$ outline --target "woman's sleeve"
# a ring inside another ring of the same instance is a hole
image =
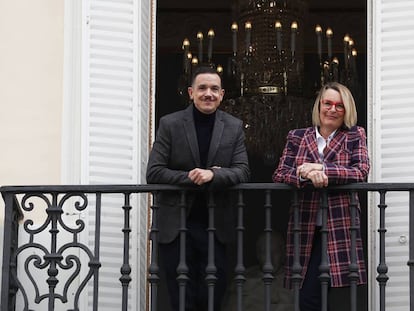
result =
[[[298,152],[300,141],[300,137],[296,136],[294,130],[288,132],[287,141],[281,157],[279,163],[278,167],[273,174],[272,178],[274,182],[279,183],[284,183],[292,185],[300,188],[300,182],[299,178],[296,173],[296,157]]]
[[[355,127],[355,130],[349,132],[348,141],[344,149],[339,151],[336,158],[336,161],[332,162],[325,162],[325,173],[328,177],[330,184],[342,184],[359,182],[363,182],[367,180],[368,174],[370,169],[365,130],[361,127]]]

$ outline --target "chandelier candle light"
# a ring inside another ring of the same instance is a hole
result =
[[[298,25],[296,21],[293,21],[291,25],[291,56],[292,60],[294,59],[295,55],[296,41],[296,37],[298,29]]]
[[[319,72],[311,72],[314,77],[305,77],[304,66],[304,23],[307,6],[307,0],[238,0],[236,7],[237,19],[231,25],[231,50],[227,71],[220,65],[216,65],[213,60],[213,44],[215,33],[211,28],[208,32],[207,62],[203,62],[203,34],[200,30],[196,36],[199,58],[191,56],[189,39],[183,41],[184,71],[179,85],[180,94],[188,100],[186,89],[190,81],[191,71],[199,64],[207,65],[216,68],[223,77],[226,87],[226,96],[221,108],[243,119],[245,124],[246,138],[249,152],[263,157],[266,162],[273,163],[280,155],[288,129],[308,126],[310,122],[310,112],[316,91],[326,82],[337,81],[346,85],[353,91],[358,85],[356,70],[356,50],[352,39],[347,33],[343,39],[343,65],[339,62],[338,57],[334,55],[333,44],[334,32],[329,26],[324,33],[320,24],[315,26],[316,42],[315,52],[319,63]],[[325,33],[326,43],[322,41]]]
[[[199,63],[202,63],[203,59],[203,34],[202,32],[198,32],[197,34],[198,46],[198,59]]]
[[[231,24],[232,38],[232,47],[233,57],[236,57],[237,55],[237,37],[238,27],[237,23],[233,22],[232,26]]]
[[[213,45],[213,41],[215,33],[214,33],[213,29],[210,29],[208,32],[208,37],[209,41],[208,46],[208,63],[211,63],[212,61],[212,55]]]

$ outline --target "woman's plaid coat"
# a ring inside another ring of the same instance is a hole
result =
[[[296,129],[289,132],[287,138],[287,142],[277,169],[273,175],[274,182],[286,183],[301,188],[311,181],[301,181],[296,173],[296,168],[305,162],[322,163],[330,185],[352,183],[366,181],[370,166],[366,142],[366,135],[363,128],[355,126],[350,129],[339,128],[324,151],[324,159],[320,158],[317,145],[315,128]],[[328,243],[327,247],[332,287],[349,286],[350,242],[350,228],[351,222],[349,205],[350,199],[348,193],[330,193],[328,197]],[[302,278],[306,275],[307,267],[310,256],[315,229],[317,213],[320,205],[320,196],[318,191],[300,193],[299,202],[299,219],[301,231],[300,238],[300,262],[302,266]],[[291,213],[288,229],[286,272],[286,285],[291,288],[291,282],[293,258],[293,214]],[[366,275],[360,230],[357,232],[357,261],[359,269],[359,284],[366,283]],[[358,213],[356,223],[359,229],[360,218]]]

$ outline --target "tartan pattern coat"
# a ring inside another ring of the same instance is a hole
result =
[[[365,130],[361,127],[355,126],[349,129],[339,128],[332,139],[324,150],[324,155],[323,159],[319,156],[316,138],[316,131],[314,127],[293,130],[288,133],[287,142],[278,166],[273,175],[274,182],[286,183],[301,188],[312,182],[300,180],[296,173],[296,168],[305,162],[322,163],[330,185],[352,183],[365,181],[369,172],[370,167],[367,148]],[[327,249],[332,287],[349,286],[350,245],[351,241],[349,230],[351,223],[349,204],[350,198],[348,193],[329,193],[328,198],[328,240]],[[317,214],[320,203],[320,196],[318,191],[312,192],[301,192],[299,198],[299,219],[301,231],[300,236],[300,262],[302,266],[302,281],[306,273],[310,257],[315,229]],[[286,273],[285,285],[291,288],[291,282],[293,258],[293,213],[291,213],[288,227],[287,248]],[[359,277],[358,284],[366,284],[366,274],[360,230],[357,231],[357,262],[359,269]],[[356,222],[359,229],[360,223],[360,207],[358,202],[358,210]]]

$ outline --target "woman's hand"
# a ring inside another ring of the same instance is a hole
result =
[[[312,182],[314,187],[317,188],[327,187],[328,185],[328,178],[324,172],[319,170],[313,170],[307,175],[308,177]]]
[[[310,179],[309,174],[314,171],[323,171],[323,164],[317,163],[306,163],[306,162],[297,167],[297,175],[304,179]]]
[[[298,167],[297,170],[297,174],[299,177],[304,179],[311,180],[314,186],[314,187],[318,188],[327,187],[328,185],[328,178],[324,172],[323,169],[323,164],[317,163],[304,163]]]

